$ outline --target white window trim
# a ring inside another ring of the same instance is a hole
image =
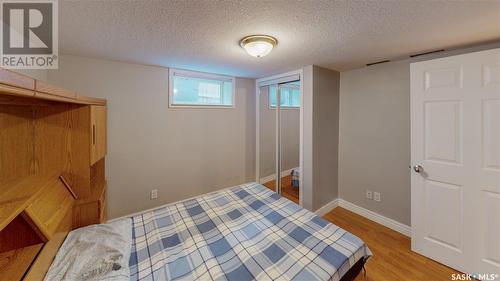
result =
[[[169,108],[203,108],[226,109],[231,109],[236,107],[235,90],[236,92],[236,81],[235,77],[228,76],[209,73],[178,69],[169,68],[169,79],[168,83],[169,91]],[[182,76],[192,77],[197,78],[218,80],[232,83],[232,105],[210,105],[188,104],[173,104],[173,79],[175,74]]]

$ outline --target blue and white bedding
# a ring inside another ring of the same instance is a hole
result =
[[[338,280],[360,259],[369,257],[371,253],[367,246],[356,236],[324,220],[320,217],[256,183],[239,186],[173,204],[132,217],[132,245],[130,261],[130,280],[137,280],[262,280]]]

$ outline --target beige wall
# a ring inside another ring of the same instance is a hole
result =
[[[59,70],[48,70],[47,78],[49,82],[78,91],[83,94],[108,99],[108,153],[106,163],[108,183],[108,192],[109,216],[112,218],[230,186],[255,180],[255,154],[255,81],[248,79],[236,79],[236,109],[176,109],[168,108],[168,69],[164,68],[69,56],[62,56],[59,63]],[[149,200],[150,189],[158,189],[159,199]]]
[[[47,70],[39,69],[14,69],[13,71],[32,77],[39,80],[46,81],[47,79]]]
[[[339,98],[340,76],[339,72],[315,66],[313,69],[313,94],[314,142],[313,152],[314,162],[313,174],[314,178],[313,199],[313,210],[317,210],[334,199],[338,197],[338,152],[339,130]]]
[[[260,122],[260,178],[276,174],[276,165],[275,161],[276,157],[276,110],[269,107],[269,86],[261,87],[260,94],[260,114],[259,118]],[[299,167],[300,126],[300,110],[298,109],[280,109],[281,119],[282,157],[282,172],[294,168]]]
[[[338,161],[339,87],[340,77],[339,72],[315,66],[308,66],[303,69],[304,96],[303,99],[303,120],[304,124],[303,135],[304,162],[303,171],[303,206],[311,210],[317,210],[338,197]]]
[[[339,163],[339,197],[353,203],[408,225],[410,224],[410,176],[408,167],[410,163],[410,141],[409,64],[406,60],[340,73],[340,140]],[[382,202],[365,199],[365,189],[381,192]]]

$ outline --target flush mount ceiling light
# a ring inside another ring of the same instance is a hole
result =
[[[263,57],[270,53],[277,44],[277,40],[273,37],[265,35],[253,35],[243,38],[240,42],[240,46],[245,49],[248,54],[255,57]]]

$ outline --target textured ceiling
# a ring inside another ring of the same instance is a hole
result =
[[[367,63],[387,59],[401,58],[410,54],[437,49],[448,48],[500,40],[500,1],[318,1],[214,1],[208,0],[156,1],[144,0],[128,1],[102,0],[98,1],[74,0],[59,1],[60,53],[146,64],[199,70],[245,77],[261,77],[295,69],[305,65],[313,64],[337,70],[345,70],[362,66]],[[252,34],[267,34],[276,37],[280,43],[270,55],[260,59],[249,56],[237,43],[242,37]]]

